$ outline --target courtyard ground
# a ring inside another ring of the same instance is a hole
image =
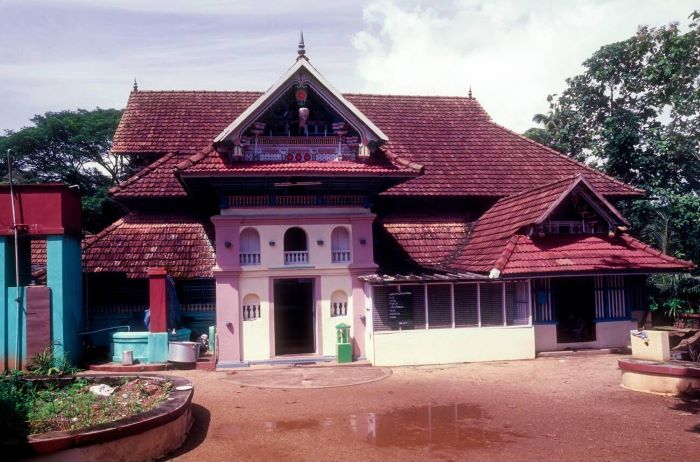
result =
[[[188,442],[165,460],[190,461],[277,460],[294,461],[492,460],[496,461],[545,460],[629,461],[648,460],[700,460],[700,400],[664,397],[625,390],[619,384],[618,355],[586,355],[542,358],[528,361],[481,363],[441,366],[392,368],[389,376],[380,380],[353,386],[328,388],[260,388],[242,384],[255,383],[254,374],[270,374],[269,370],[239,370],[234,374],[193,370],[174,373],[192,379],[195,385],[194,410],[195,421]],[[329,369],[329,374],[366,374],[360,366]],[[268,383],[276,382],[268,377],[260,379]]]

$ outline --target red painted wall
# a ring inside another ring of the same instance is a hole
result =
[[[161,332],[167,332],[167,271],[163,268],[157,267],[148,269],[149,286],[150,324],[150,332],[154,333]]]
[[[79,190],[70,189],[62,184],[38,184],[36,185],[14,185],[16,214],[18,224],[27,225],[26,231],[30,235],[55,235],[68,234],[80,236],[81,232],[81,206]],[[10,199],[10,185],[0,185],[0,235],[13,235],[12,209]]]

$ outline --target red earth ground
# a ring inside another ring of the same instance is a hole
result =
[[[625,390],[619,384],[618,355],[587,355],[547,358],[525,361],[481,363],[444,366],[393,368],[393,375],[383,380],[356,386],[314,389],[259,388],[231,383],[233,377],[256,372],[243,370],[232,375],[225,372],[181,371],[174,373],[191,379],[195,385],[194,410],[195,422],[185,445],[165,459],[181,461],[281,460],[290,461],[333,461],[482,460],[505,461],[539,460],[633,461],[646,460],[691,461],[700,460],[700,400],[665,397]],[[352,367],[344,368],[342,373],[353,374]]]

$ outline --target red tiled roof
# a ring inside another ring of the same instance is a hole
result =
[[[494,123],[475,99],[457,97],[372,95],[350,94],[344,96],[389,136],[387,155],[425,166],[425,174],[390,189],[384,194],[418,196],[478,196],[505,197],[532,187],[581,173],[586,174],[593,185],[603,194],[611,196],[639,196],[642,191],[618,181]],[[140,152],[181,153],[192,155],[209,145],[218,134],[261,94],[256,92],[139,92],[132,92],[115,137],[114,151],[124,153]],[[143,185],[136,194],[148,196],[152,182]],[[141,175],[145,178],[136,180],[121,190],[122,195],[150,175]],[[163,165],[151,173],[163,171],[163,175],[173,175]],[[179,192],[179,185],[172,184]]]
[[[110,190],[114,197],[119,198],[152,197],[187,197],[186,193],[174,174],[173,170],[177,164],[188,158],[188,156],[182,154],[170,153],[153,162],[137,173]]]
[[[436,268],[443,265],[467,239],[471,225],[464,218],[456,217],[432,217],[428,219],[407,218],[403,219],[397,218],[382,221],[381,225],[401,247],[415,263],[426,268]]]
[[[600,235],[550,235],[543,238],[530,238],[520,235],[514,237],[515,241],[507,256],[501,264],[501,276],[567,273],[579,273],[607,271],[655,272],[662,271],[681,271],[694,269],[694,264],[667,255],[627,235],[611,238]]]
[[[349,161],[320,162],[316,161],[300,162],[232,162],[224,155],[209,147],[208,149],[177,164],[177,168],[187,175],[199,176],[205,175],[231,174],[256,176],[260,175],[313,174],[353,175],[378,174],[382,175],[393,174],[401,174],[414,175],[420,173],[420,166],[396,164],[391,162],[387,159],[382,160],[376,159],[364,163]]]
[[[114,137],[112,150],[116,153],[164,153],[173,152],[195,154],[204,146],[211,143],[217,135],[260,96],[261,92],[215,91],[139,91],[131,93],[125,110]]]
[[[509,240],[523,227],[534,223],[576,182],[576,178],[566,178],[522,193],[498,200],[477,222],[468,243],[462,252],[455,257],[454,265],[461,268],[470,268],[470,271],[488,272],[495,267],[496,260],[500,257]]]
[[[602,270],[613,271],[677,271],[691,268],[692,264],[666,255],[626,235],[611,239],[600,235],[551,235],[533,240],[522,234],[526,226],[541,223],[578,184],[586,185],[596,200],[605,201],[581,176],[565,179],[499,200],[474,224],[472,233],[468,224],[456,218],[445,220],[408,220],[383,223],[383,227],[416,263],[426,268],[436,268],[451,271],[487,274],[496,269],[504,276],[546,273],[577,273]],[[624,223],[624,218],[607,203],[611,213]]]
[[[148,267],[165,267],[172,276],[179,278],[212,277],[212,270],[215,262],[214,251],[210,237],[208,223],[183,214],[174,214],[134,212],[117,221],[98,234],[87,239],[84,248],[84,266],[88,272],[116,272],[125,273],[128,278],[146,278]]]
[[[562,178],[581,173],[587,174],[597,189],[607,195],[639,195],[641,191],[604,175],[568,157],[528,139],[495,123],[475,99],[454,97],[367,95],[344,95],[389,136],[388,149],[395,154],[425,166],[425,175],[396,186],[385,193],[390,195],[483,196],[503,197]]]

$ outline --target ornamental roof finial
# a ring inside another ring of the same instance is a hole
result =
[[[138,84],[136,78],[135,78],[133,83],[133,87],[132,87],[134,92],[138,91]]]
[[[468,92],[468,99],[473,99],[472,88],[470,84]]]
[[[308,59],[305,54],[305,44],[304,42],[303,29],[300,33],[300,38],[297,51],[298,55],[297,60],[300,59]]]

